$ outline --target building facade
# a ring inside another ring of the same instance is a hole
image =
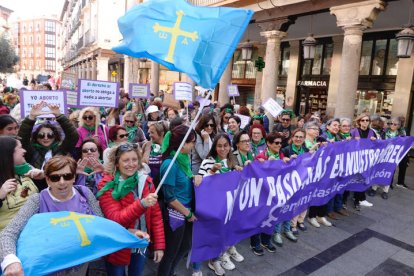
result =
[[[11,14],[13,11],[5,7],[0,5],[0,35],[2,35],[4,33],[10,33],[10,25],[9,18]]]

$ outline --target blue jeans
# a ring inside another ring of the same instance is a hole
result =
[[[146,259],[145,255],[144,255],[140,253],[132,253],[130,263],[128,267],[128,275],[134,275],[141,276],[143,271]],[[126,275],[125,270],[126,266],[120,265],[115,265],[105,261],[106,270],[108,276],[124,276]]]
[[[280,233],[278,234],[282,233],[282,229],[283,227],[283,232],[287,232],[291,231],[290,225],[291,226],[290,220],[286,221],[285,221],[281,223],[275,225],[274,230],[275,233]]]
[[[261,242],[264,245],[269,245],[270,243],[271,237],[272,236],[264,233],[260,233],[262,234],[257,234],[253,236],[251,236],[250,241],[251,248],[252,247],[256,247],[260,245]]]
[[[338,211],[342,209],[343,205],[343,196],[342,194],[338,194],[327,203],[327,212],[330,213],[334,211]]]

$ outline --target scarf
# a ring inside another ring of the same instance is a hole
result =
[[[184,154],[180,152],[177,157],[176,160],[179,167],[185,174],[187,177],[192,178],[193,174],[191,168],[190,156],[188,154]],[[172,135],[171,131],[168,131],[164,137],[163,142],[161,148],[161,152],[164,153],[168,149],[170,141]],[[175,155],[176,151],[171,151],[170,156],[172,157]]]
[[[334,139],[334,141],[338,141],[336,134],[335,136],[331,133],[328,131],[326,131],[327,138],[330,139],[328,140]]]
[[[258,152],[258,147],[264,144],[265,143],[265,139],[263,138],[262,137],[258,144],[255,144],[252,140],[251,142],[253,153],[255,153],[257,156]]]
[[[158,156],[161,154],[161,146],[157,144],[153,143],[151,144],[151,148],[150,155],[151,157]]]
[[[115,176],[113,180],[106,183],[104,187],[96,194],[97,199],[98,198],[105,192],[111,189],[113,189],[112,194],[112,196],[115,200],[119,200],[128,194],[129,192],[133,191],[138,184],[138,174],[136,171],[134,175],[133,175],[129,177],[124,181],[119,180],[120,176],[120,172],[117,170],[115,174]]]
[[[388,139],[393,138],[398,136],[398,131],[392,131],[389,129],[388,129],[385,134],[386,139]]]
[[[29,164],[30,163],[26,163],[19,165],[15,165],[14,167],[14,171],[16,175],[21,176],[25,175],[25,174],[31,170],[31,168]]]
[[[97,126],[94,126],[90,127],[85,124],[83,124],[83,127],[89,131],[90,132],[94,132],[96,127]]]
[[[296,145],[292,144],[292,148],[293,152],[297,154],[298,155],[302,154],[303,152],[304,154],[304,150],[302,146],[301,146],[299,149]]]
[[[48,145],[47,147],[40,144],[36,143],[33,144],[33,147],[39,150],[43,150],[47,152],[47,151],[51,150],[53,151],[58,147],[59,143],[60,142],[56,142],[52,143],[49,147]]]
[[[279,153],[274,153],[276,154],[271,153],[269,149],[267,147],[265,155],[269,158],[269,157],[273,157],[277,160],[280,160],[280,156]]]
[[[131,127],[127,127],[127,125],[125,128],[128,134],[128,142],[132,142],[131,143],[135,140],[136,134],[136,133],[138,129],[136,126]]]
[[[247,156],[243,155],[239,150],[240,158],[241,156],[242,166],[244,166],[245,162],[249,160],[252,161],[253,161],[253,156],[251,152],[247,152]]]
[[[350,133],[346,133],[340,132],[341,136],[345,138],[351,137],[351,134]]]
[[[224,162],[217,157],[216,156],[215,161],[216,163],[220,163],[222,165],[220,171],[219,169],[220,173],[225,173],[230,171],[230,169],[226,166],[225,166]]]
[[[234,134],[235,133],[231,130],[229,129],[228,128],[227,133],[233,136]]]

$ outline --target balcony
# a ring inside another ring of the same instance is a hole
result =
[[[187,0],[187,2],[195,6],[209,6],[218,5],[216,4],[223,2],[227,2],[224,0]]]
[[[85,34],[84,38],[85,40],[85,45],[84,43],[85,47],[86,47],[94,43],[95,41],[95,37],[89,29]]]

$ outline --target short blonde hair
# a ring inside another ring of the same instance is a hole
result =
[[[92,113],[95,117],[95,123],[96,129],[98,129],[100,122],[100,114],[97,110],[97,108],[91,107],[86,107],[81,110],[79,114],[79,126],[83,126],[85,122],[84,123],[83,117],[86,112],[88,112]]]

